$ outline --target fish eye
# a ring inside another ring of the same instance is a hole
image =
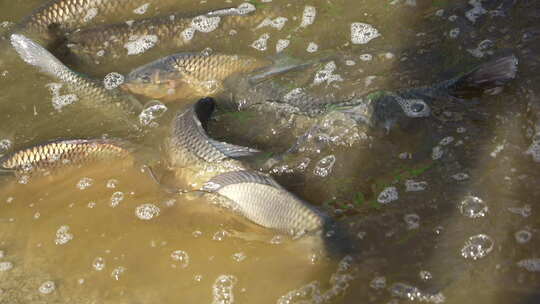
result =
[[[411,110],[416,113],[420,113],[421,112],[425,109],[425,105],[422,103],[418,102],[411,104]]]

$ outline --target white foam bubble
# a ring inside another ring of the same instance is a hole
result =
[[[465,12],[465,16],[470,22],[475,23],[478,18],[483,15],[487,13],[486,9],[482,7],[482,0],[469,0],[469,4],[474,7]]]
[[[137,14],[141,15],[146,13],[146,12],[150,5],[150,3],[146,3],[137,8],[132,11],[136,14]]]
[[[244,261],[247,257],[245,253],[243,252],[237,252],[232,255],[233,260],[237,261],[235,262],[240,262]]]
[[[238,13],[241,14],[248,14],[255,11],[256,9],[256,8],[253,4],[245,2],[245,3],[240,4],[237,8]]]
[[[73,234],[70,233],[70,230],[69,226],[65,225],[62,225],[56,232],[56,236],[55,241],[54,241],[56,245],[62,245],[66,244],[73,239]]]
[[[118,184],[118,180],[114,179],[111,179],[107,181],[106,186],[108,188],[112,189],[116,188]]]
[[[460,32],[460,28],[454,28],[450,30],[448,34],[450,38],[455,39],[459,36]]]
[[[336,161],[336,157],[333,155],[328,155],[319,160],[316,165],[313,172],[316,175],[321,177],[325,177],[329,175],[332,171],[333,168]]]
[[[471,259],[475,260],[480,259],[485,257],[492,251],[494,246],[494,242],[491,237],[485,234],[477,234],[479,235],[472,236],[466,241],[464,246],[461,250],[461,255],[466,259]]]
[[[315,77],[314,75],[313,85],[318,85],[325,82],[328,85],[336,81],[343,81],[343,78],[338,74],[334,74],[334,72],[337,68],[335,63],[336,62],[332,61],[326,64],[323,69],[320,70],[316,72]]]
[[[394,296],[411,301],[423,302],[432,303],[438,304],[446,302],[446,297],[441,293],[432,294],[425,292],[414,286],[408,284],[402,283],[394,283],[389,289],[390,293]]]
[[[307,47],[306,50],[308,52],[312,53],[317,51],[318,49],[318,45],[316,43],[312,42],[310,42]]]
[[[160,209],[156,205],[148,203],[139,206],[135,208],[135,213],[138,218],[142,220],[150,220],[155,217],[159,216],[160,212]]]
[[[52,104],[54,109],[58,111],[61,111],[64,107],[72,104],[79,100],[78,96],[74,94],[65,94],[67,95],[53,96],[52,99]]]
[[[532,212],[532,208],[531,205],[527,204],[520,208],[518,207],[511,207],[506,210],[510,211],[512,213],[520,215],[525,218],[530,216]]]
[[[420,216],[416,214],[406,214],[403,218],[407,226],[407,229],[411,230],[418,229],[420,225]]]
[[[91,178],[85,177],[78,181],[77,185],[76,185],[78,189],[83,190],[84,190],[92,186],[94,182],[95,181]]]
[[[419,276],[421,280],[426,281],[431,280],[433,277],[431,273],[429,271],[425,270],[421,270],[419,273]]]
[[[114,280],[118,281],[123,273],[126,271],[126,268],[122,266],[117,266],[119,267],[114,268],[112,272],[111,271],[111,276]]]
[[[270,27],[278,29],[276,30],[281,30],[285,25],[288,20],[288,18],[284,17],[277,17],[274,19],[266,18],[255,28],[258,29],[264,27]]]
[[[434,146],[432,150],[432,160],[437,160],[441,158],[443,156],[444,152],[444,151],[441,146]]]
[[[381,191],[377,198],[377,201],[382,204],[386,204],[397,200],[399,196],[398,197],[398,192],[396,187],[392,186],[390,186]]]
[[[413,192],[424,191],[427,187],[428,183],[426,181],[422,181],[406,180],[405,182],[406,192]]]
[[[111,72],[104,77],[103,84],[104,82],[104,87],[109,90],[116,88],[123,83],[124,83],[124,77],[123,75],[116,72]]]
[[[371,25],[366,23],[356,22],[351,24],[351,40],[353,44],[365,44],[376,38],[381,36],[378,30]]]
[[[195,33],[195,29],[190,27],[188,28],[186,28],[181,34],[185,42],[189,41],[193,39]]]
[[[211,304],[230,304],[234,303],[234,295],[233,290],[238,281],[236,277],[232,275],[220,275],[215,281],[212,287],[213,300]]]
[[[127,50],[127,55],[135,55],[143,53],[152,48],[157,44],[158,40],[158,36],[154,35],[133,35],[129,37],[129,41],[124,46]]]
[[[144,108],[139,115],[139,120],[140,124],[144,126],[157,127],[158,125],[156,121],[158,118],[162,117],[167,110],[167,106],[160,102],[156,100],[152,100],[145,104]]]
[[[124,200],[124,196],[125,197],[123,192],[118,191],[113,193],[110,199],[110,206],[114,208],[115,207],[117,207],[120,203],[120,202]]]
[[[217,29],[219,26],[221,18],[219,16],[209,17],[202,15],[194,18],[191,23],[191,27],[196,30],[204,33],[208,33],[213,31]]]
[[[52,281],[48,281],[44,282],[39,286],[38,291],[42,294],[50,294],[55,291],[56,287],[55,283]]]
[[[383,276],[379,276],[374,278],[373,278],[370,283],[370,287],[374,289],[384,289],[386,286],[386,278]]]
[[[4,154],[12,147],[12,143],[11,140],[7,139],[1,139],[0,142],[0,154]]]
[[[514,236],[516,240],[519,244],[523,244],[527,243],[531,240],[532,236],[532,234],[530,231],[526,230],[520,230],[515,233]]]
[[[250,46],[260,51],[265,51],[267,48],[267,42],[270,37],[271,36],[267,33],[264,33],[256,40]]]
[[[462,215],[471,218],[478,218],[483,217],[487,215],[489,209],[487,205],[481,198],[472,195],[468,195],[459,203],[458,207]]]
[[[540,134],[537,134],[532,137],[531,143],[527,150],[525,152],[526,155],[531,155],[532,158],[534,162],[540,162]]]
[[[453,142],[454,140],[455,139],[451,136],[448,136],[444,138],[439,142],[439,145],[444,146],[445,146]]]
[[[528,259],[520,260],[521,261],[517,262],[517,266],[518,266],[525,269],[530,272],[540,272],[540,258],[532,258]]]
[[[457,181],[463,181],[469,179],[469,175],[467,173],[461,172],[462,173],[457,173],[453,175],[452,176],[453,179]]]
[[[317,11],[315,7],[311,6],[305,6],[304,9],[301,22],[300,27],[304,28],[314,23],[317,13]]]
[[[189,264],[189,257],[188,253],[182,250],[175,250],[170,255],[173,261],[177,262],[181,268],[186,268]]]
[[[290,42],[290,40],[286,39],[279,39],[276,44],[276,52],[278,53],[282,51],[289,46]]]
[[[105,270],[106,264],[105,259],[102,257],[97,257],[93,260],[92,264],[92,268],[96,270],[97,271],[102,271],[104,268]]]
[[[5,272],[10,270],[14,267],[12,262],[6,261],[2,262],[0,262],[0,272]]]

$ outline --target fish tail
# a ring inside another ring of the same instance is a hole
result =
[[[68,82],[71,80],[66,76],[73,73],[70,69],[43,47],[37,43],[23,35],[19,34],[12,34],[10,38],[11,43],[21,58],[27,63],[37,67],[43,72],[60,80]]]
[[[518,58],[514,55],[509,55],[483,64],[469,72],[445,83],[444,86],[449,90],[449,94],[453,96],[459,96],[470,95],[479,92],[500,87],[504,85],[515,78],[518,70]]]

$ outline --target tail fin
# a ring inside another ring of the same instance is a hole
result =
[[[454,96],[460,96],[469,95],[486,90],[493,89],[504,85],[511,80],[515,79],[518,65],[518,60],[516,56],[510,55],[486,63],[481,65],[470,72],[450,81],[447,88],[450,90],[450,94]]]
[[[58,79],[69,83],[71,79],[66,76],[73,73],[72,71],[48,51],[40,45],[23,35],[17,34],[12,34],[10,38],[11,43],[19,55],[25,62],[38,68],[45,73]]]

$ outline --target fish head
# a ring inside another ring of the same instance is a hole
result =
[[[405,129],[416,119],[430,116],[431,111],[429,106],[423,99],[409,99],[394,93],[383,93],[377,98],[372,101],[373,112],[372,123],[375,127],[383,128],[387,133],[396,128]]]
[[[123,89],[132,93],[150,98],[163,99],[167,99],[176,94],[176,93],[184,84],[182,80],[183,76],[182,72],[174,68],[172,60],[167,57],[162,59],[155,61],[137,68],[130,72],[126,77],[122,87]]]

